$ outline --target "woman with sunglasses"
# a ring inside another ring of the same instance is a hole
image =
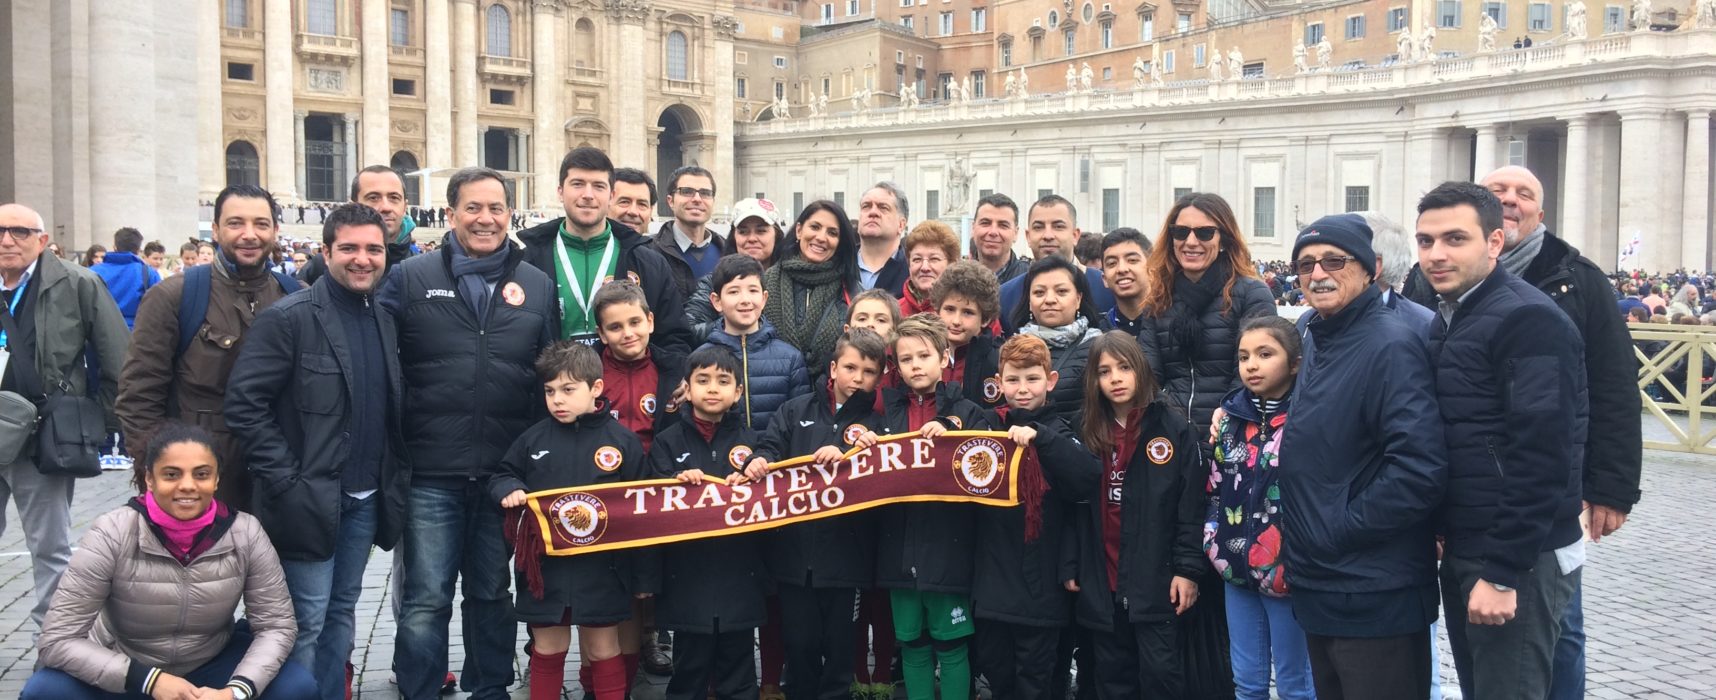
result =
[[[1259,278],[1230,205],[1217,194],[1193,192],[1178,198],[1169,212],[1146,264],[1149,282],[1145,295],[1138,339],[1167,403],[1187,418],[1200,440],[1208,435],[1213,412],[1227,393],[1240,386],[1236,356],[1241,325],[1248,319],[1277,313],[1269,289]],[[1212,575],[1199,582],[1200,603],[1187,613],[1181,643],[1190,698],[1233,697],[1232,678],[1221,580]]]

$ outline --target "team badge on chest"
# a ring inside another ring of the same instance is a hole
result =
[[[526,300],[526,296],[522,286],[516,282],[509,282],[502,288],[502,297],[504,301],[510,305],[517,307],[522,306]]]
[[[1146,455],[1152,463],[1159,465],[1165,465],[1171,460],[1174,454],[1174,448],[1171,442],[1163,437],[1158,437],[1151,440],[1146,447]]]
[[[601,470],[605,472],[613,472],[621,466],[623,459],[622,454],[618,448],[611,446],[604,446],[597,449],[594,456],[594,463]]]

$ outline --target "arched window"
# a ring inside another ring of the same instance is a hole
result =
[[[247,141],[233,141],[225,150],[227,186],[240,185],[259,185],[259,160],[256,149]]]
[[[407,203],[413,205],[421,205],[418,190],[419,178],[410,174],[418,169],[418,162],[414,155],[407,151],[397,151],[390,160],[390,166],[399,174],[404,186],[404,192]]]
[[[575,32],[573,49],[574,67],[591,68],[596,67],[595,51],[596,36],[594,25],[589,19],[580,18],[575,25]]]
[[[336,0],[309,0],[306,4],[306,31],[311,34],[330,36],[337,35],[337,19]]]
[[[486,12],[487,40],[487,55],[506,57],[512,57],[511,44],[512,33],[510,14],[506,8],[498,3],[490,6]]]
[[[236,28],[249,28],[250,24],[249,17],[249,5],[248,0],[226,0],[226,21],[225,26]]]
[[[672,80],[688,80],[688,41],[686,36],[683,32],[675,30],[668,34],[666,42],[666,66],[667,77]]]

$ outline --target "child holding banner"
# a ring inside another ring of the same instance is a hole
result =
[[[943,380],[962,387],[964,397],[983,408],[996,408],[1005,402],[998,378],[997,355],[998,340],[999,288],[995,275],[981,264],[970,260],[960,260],[948,266],[929,292],[930,306],[947,327],[951,358],[943,374]]]
[[[867,511],[780,527],[768,533],[767,566],[776,581],[782,616],[794,622],[784,627],[788,698],[845,697],[853,680],[852,657],[857,626],[853,618],[854,596],[873,582],[874,564],[873,518]],[[809,454],[822,464],[838,463],[860,433],[875,425],[874,392],[887,353],[882,339],[864,328],[849,328],[836,343],[826,380],[815,385],[812,391],[789,400],[776,413],[759,441],[746,471],[759,476],[769,463]]]
[[[1080,432],[1087,447],[1104,462],[1101,491],[1079,524],[1078,576],[1064,584],[1079,595],[1076,605],[1078,622],[1093,632],[1094,669],[1100,698],[1182,698],[1187,693],[1180,648],[1181,616],[1198,600],[1197,581],[1210,567],[1200,548],[1208,470],[1200,458],[1197,439],[1186,420],[1153,400],[1156,393],[1152,372],[1134,336],[1111,330],[1092,341],[1084,384],[1084,413]]]
[[[758,696],[753,636],[766,617],[761,534],[745,534],[660,545],[661,589],[656,601],[656,624],[674,632],[674,669],[664,696],[670,700],[703,700],[706,696],[726,700],[755,700]],[[707,493],[701,488],[705,480],[739,482],[757,441],[741,413],[733,410],[741,395],[739,360],[724,347],[705,346],[692,353],[686,362],[688,372],[686,401],[692,420],[673,423],[655,437],[648,461],[655,476],[671,477],[692,486],[685,498],[700,501]]]
[[[894,505],[878,511],[877,585],[889,589],[896,638],[902,646],[902,668],[909,700],[929,700],[936,697],[936,666],[940,662],[941,700],[967,700],[971,682],[967,643],[974,630],[970,597],[973,570],[975,513],[979,505],[925,502]],[[884,389],[884,408],[877,430],[868,431],[857,439],[860,446],[872,445],[879,434],[917,433],[933,440],[949,430],[986,430],[992,417],[941,381],[948,354],[947,327],[936,315],[925,313],[904,319],[894,330],[891,342],[902,387]]]
[[[1071,621],[1071,601],[1061,582],[1073,577],[1070,570],[1062,571],[1073,544],[1062,539],[1072,526],[1077,503],[1096,497],[1102,470],[1099,460],[1079,442],[1047,397],[1060,376],[1052,368],[1051,354],[1045,342],[1033,336],[1015,335],[999,349],[1000,389],[1007,403],[998,411],[1012,441],[1026,451],[1019,465],[1019,508],[981,508],[978,517],[978,547],[972,599],[980,623],[976,637],[978,665],[995,697],[1040,700],[1058,696],[1050,688],[1062,631]],[[937,284],[936,290],[955,273],[952,266]],[[994,275],[983,268],[992,288]]]
[[[648,584],[637,579],[647,565],[632,566],[648,553],[608,552],[562,557],[544,557],[544,537],[534,516],[522,509],[530,492],[635,480],[645,476],[644,452],[636,436],[613,418],[603,394],[602,362],[595,350],[578,342],[560,341],[544,351],[536,363],[550,417],[531,427],[515,441],[487,482],[489,493],[508,511],[508,532],[514,536],[518,587],[515,604],[516,617],[530,627],[532,639],[529,666],[531,700],[560,698],[572,626],[577,626],[581,655],[590,661],[592,689],[597,700],[623,700],[630,675],[621,654],[616,624],[632,617],[632,590],[647,589]]]

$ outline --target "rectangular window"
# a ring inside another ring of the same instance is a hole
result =
[[[1113,42],[1113,32],[1112,23],[1104,21],[1100,26],[1100,31],[1101,45],[1103,49],[1108,49],[1112,48]]]
[[[954,31],[953,12],[941,12],[939,15],[939,30],[941,36],[947,36],[953,34]]]
[[[896,65],[896,93],[903,93],[906,84],[905,75],[905,69],[903,65]]]
[[[906,61],[904,52],[901,50],[896,50],[895,60],[896,64],[904,65]]]
[[[859,0],[847,0],[846,9],[846,16],[855,16],[859,14],[860,6]]]
[[[940,215],[941,211],[938,190],[927,190],[925,194],[925,218],[932,218]]]
[[[307,33],[328,36],[333,36],[337,34],[337,27],[336,0],[309,0],[306,11],[307,27]]]
[[[837,191],[833,193],[833,201],[838,205],[843,208],[845,207],[844,191]]]
[[[235,28],[248,28],[250,23],[248,18],[249,0],[226,0],[225,5],[226,9],[225,26]]]
[[[771,37],[776,40],[784,39],[784,29],[779,26],[771,27]]]
[[[950,94],[953,81],[953,73],[939,73],[937,77],[938,91],[936,97],[939,99],[947,99]]]
[[[1552,30],[1551,6],[1547,3],[1533,3],[1528,6],[1528,31],[1539,32],[1546,32]]]
[[[1304,34],[1304,44],[1308,47],[1312,47],[1319,43],[1323,38],[1323,24],[1319,22],[1306,24]]]
[[[1610,5],[1605,7],[1604,24],[1604,33],[1616,33],[1625,31],[1626,27],[1624,9],[1618,6]]]
[[[1053,189],[1044,188],[1040,188],[1037,192],[1037,199],[1041,199],[1053,193]]]
[[[784,90],[785,86],[783,82],[777,80],[774,84],[774,99],[784,99]]]
[[[982,98],[986,96],[986,73],[983,71],[973,71],[971,74],[973,94],[973,98]]]
[[[410,46],[410,15],[409,10],[400,8],[392,8],[390,15],[390,43],[394,46]]]
[[[1001,44],[1000,52],[1001,56],[1001,65],[1004,67],[1008,67],[1012,66],[1012,47],[1011,43]]]
[[[747,98],[747,78],[739,77],[735,79],[735,96],[742,99]]]
[[[915,29],[914,24],[914,18],[910,15],[906,15],[901,18],[901,25],[905,28],[910,31]]]
[[[1482,6],[1482,12],[1490,16],[1496,23],[1499,28],[1505,29],[1507,26],[1507,11],[1505,2],[1485,2]]]
[[[1205,44],[1201,43],[1193,46],[1194,54],[1194,68],[1203,68],[1207,62],[1207,52]]]
[[[1352,40],[1363,38],[1365,35],[1365,18],[1362,14],[1349,17],[1345,19],[1345,39]]]
[[[1399,7],[1388,9],[1387,20],[1388,31],[1391,33],[1399,32],[1407,28],[1407,8]]]
[[[979,189],[979,195],[978,199],[982,199],[987,197],[993,194],[995,190],[987,188]]]
[[[1076,37],[1075,32],[1069,30],[1064,33],[1064,55],[1070,56],[1076,53]]]
[[[1105,66],[1102,70],[1102,81],[1108,81],[1112,79],[1112,67]]]
[[[1154,12],[1147,12],[1142,15],[1142,24],[1140,38],[1141,42],[1148,42],[1153,40],[1154,34]]]
[[[1183,33],[1190,31],[1191,27],[1192,17],[1191,13],[1178,13],[1176,21],[1176,32]]]
[[[254,81],[254,64],[249,63],[229,62],[227,65],[227,77],[229,80],[242,81]]]
[[[1370,188],[1366,186],[1346,186],[1344,190],[1345,212],[1367,211],[1370,207]]]
[[[1511,139],[1508,143],[1508,164],[1512,166],[1525,166],[1526,156],[1526,144],[1525,140]]]
[[[489,92],[489,102],[494,105],[510,106],[515,104],[516,98],[516,93],[512,90],[491,89]]]
[[[914,3],[912,0],[901,0],[900,7],[912,7]]]
[[[802,211],[804,207],[804,193],[800,192],[794,192],[792,196],[793,206],[793,211]]]
[[[1173,199],[1176,201],[1193,191],[1192,188],[1186,187],[1175,187],[1173,190]]]
[[[1163,69],[1164,73],[1173,73],[1175,70],[1175,53],[1172,49],[1163,53]]]
[[[416,84],[414,80],[406,79],[392,79],[392,94],[396,96],[412,97],[416,95]]]
[[[787,60],[785,56],[775,56],[773,60],[774,67],[778,69],[787,69]]]
[[[1255,187],[1253,193],[1253,215],[1254,219],[1251,234],[1255,237],[1275,237],[1276,192],[1274,187]]]
[[[1461,4],[1460,0],[1437,0],[1437,22],[1439,28],[1456,28],[1460,27]]]
[[[1264,72],[1264,62],[1259,61],[1257,62],[1249,63],[1242,65],[1242,78],[1247,79],[1260,79],[1265,77]]]
[[[971,11],[971,32],[983,32],[987,31],[986,13],[986,8],[976,8]]]
[[[834,7],[832,3],[823,3],[820,8],[820,19],[824,22],[828,22],[832,20],[834,15]]]
[[[831,94],[830,78],[822,78],[822,94]],[[849,80],[848,82],[848,92],[850,92]]]
[[[1120,190],[1116,188],[1104,188],[1102,192],[1102,220],[1103,232],[1112,231],[1119,227],[1120,205]]]

